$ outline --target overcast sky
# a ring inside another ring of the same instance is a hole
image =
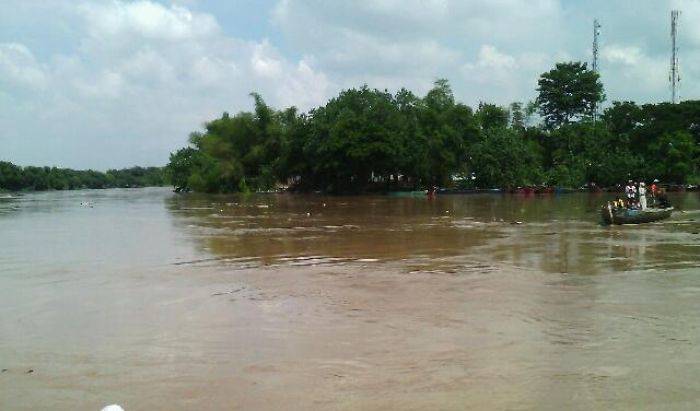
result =
[[[103,169],[136,165],[164,165],[170,152],[186,144],[188,133],[224,111],[234,112],[251,109],[250,91],[259,91],[269,104],[279,108],[294,105],[304,110],[323,103],[343,88],[365,85],[393,91],[403,86],[423,95],[436,78],[449,78],[458,99],[473,106],[480,101],[502,104],[533,99],[538,76],[559,61],[572,60],[590,61],[593,17],[602,23],[600,69],[608,101],[623,100],[654,102],[669,100],[668,67],[670,56],[670,10],[682,9],[679,32],[682,84],[681,99],[697,99],[700,92],[700,0],[458,0],[194,0],[162,1],[0,0],[0,159],[25,164]]]

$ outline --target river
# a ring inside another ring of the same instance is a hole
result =
[[[640,226],[601,226],[597,209],[608,195],[583,194],[531,196],[489,194],[441,196],[433,200],[420,196],[335,197],[273,194],[245,196],[177,195],[161,188],[31,193],[0,201],[0,410],[96,410],[115,402],[127,410],[310,409],[478,409],[698,409],[700,398],[700,193],[673,193],[670,200],[681,209],[668,221]]]

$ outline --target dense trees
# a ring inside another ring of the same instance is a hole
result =
[[[168,170],[172,183],[177,187],[207,192],[260,190],[271,188],[282,176],[280,172],[285,147],[283,137],[287,117],[296,115],[292,112],[277,112],[267,106],[259,95],[253,93],[256,108],[253,113],[243,112],[231,117],[228,113],[224,113],[221,118],[206,123],[204,133],[195,132],[190,135],[190,143],[192,147],[184,148],[171,155]]]
[[[545,180],[539,152],[534,142],[523,139],[517,130],[501,127],[487,129],[477,143],[473,145],[471,149],[470,168],[473,174],[478,180],[478,186],[485,187],[497,187],[512,188],[520,186],[541,185]]]
[[[404,89],[393,95],[385,91],[372,90],[367,87],[345,90],[326,104],[301,115],[294,108],[279,112],[266,105],[259,95],[254,94],[255,112],[242,112],[233,117],[225,113],[222,117],[206,124],[204,133],[192,133],[189,147],[172,154],[169,170],[173,183],[179,188],[210,192],[232,191],[245,189],[262,190],[272,188],[277,182],[290,180],[297,188],[333,192],[356,192],[372,188],[417,187],[433,184],[448,184],[455,173],[464,172],[469,145],[477,141],[480,131],[477,119],[469,107],[455,102],[450,86],[445,80],[439,80],[423,99]]]
[[[0,188],[9,190],[126,187],[163,184],[167,180],[179,189],[207,192],[258,191],[289,184],[294,189],[346,193],[374,190],[414,189],[435,185],[488,188],[545,185],[575,187],[591,182],[601,185],[614,185],[630,179],[658,179],[670,183],[700,183],[700,101],[638,105],[633,102],[615,102],[605,110],[598,122],[592,122],[591,109],[604,98],[598,75],[580,63],[561,63],[540,77],[537,100],[525,105],[517,101],[507,108],[481,102],[476,111],[456,101],[448,82],[440,79],[422,98],[403,88],[395,93],[362,87],[343,91],[324,105],[302,114],[293,108],[276,110],[267,105],[260,95],[252,94],[254,110],[231,115],[227,113],[205,124],[204,130],[190,134],[189,146],[172,153],[167,169],[141,168],[108,171],[104,173],[43,167],[20,167],[0,162]],[[541,124],[531,121],[536,110],[540,115]]]
[[[105,173],[91,170],[75,170],[52,167],[21,167],[8,162],[0,161],[0,190],[18,191],[23,190],[59,190],[89,188],[136,187],[165,185],[164,169],[159,167],[135,167],[119,170],[109,170]]]
[[[259,95],[253,93],[254,111],[223,116],[206,124],[204,132],[191,134],[190,146],[172,154],[168,172],[175,187],[210,192],[268,189],[281,184],[304,190],[319,190],[339,193],[455,185],[486,188],[537,185],[580,186],[591,181],[601,185],[614,185],[630,178],[659,179],[675,183],[697,182],[700,133],[700,101],[639,106],[631,102],[616,102],[604,112],[600,121],[593,123],[590,115],[593,105],[603,100],[603,91],[597,75],[580,63],[563,63],[541,76],[537,101],[524,105],[516,101],[507,108],[483,102],[476,111],[456,101],[447,80],[438,80],[425,96],[420,97],[403,88],[394,94],[365,87],[343,91],[324,105],[302,114],[293,108],[279,112],[267,106]],[[531,116],[538,109],[543,125],[531,125]]]

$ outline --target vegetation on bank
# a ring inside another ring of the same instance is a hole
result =
[[[102,172],[91,170],[74,170],[65,168],[49,167],[35,167],[31,166],[21,167],[8,162],[0,161],[0,190],[17,191],[28,190],[63,190],[88,188],[93,189],[156,186],[163,186],[167,184],[164,167],[138,167]]]
[[[658,178],[667,183],[697,183],[700,134],[700,101],[687,101],[674,105],[666,103],[638,105],[633,102],[615,102],[594,121],[593,110],[604,100],[603,89],[597,74],[581,63],[559,63],[539,79],[537,100],[525,106],[516,102],[506,108],[482,103],[475,110],[455,100],[447,80],[438,80],[425,96],[420,97],[405,88],[394,94],[366,87],[345,90],[322,106],[300,114],[294,107],[278,111],[265,104],[261,96],[253,93],[254,111],[223,116],[205,124],[205,131],[190,134],[190,145],[172,154],[167,168],[173,184],[179,189],[212,192],[263,190],[288,184],[297,189],[344,193],[370,190],[415,189],[434,185],[482,188],[550,185],[576,188],[592,181],[601,186],[618,184],[630,178],[647,180]]]

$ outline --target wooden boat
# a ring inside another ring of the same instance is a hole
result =
[[[388,196],[395,197],[405,197],[426,196],[426,190],[419,190],[415,191],[392,191],[387,193]]]
[[[603,206],[601,210],[601,214],[603,221],[607,224],[637,224],[653,222],[665,219],[670,217],[674,209],[673,207],[661,208],[648,208],[644,210],[634,209],[628,209],[624,208],[620,209],[608,208],[607,206]]]

